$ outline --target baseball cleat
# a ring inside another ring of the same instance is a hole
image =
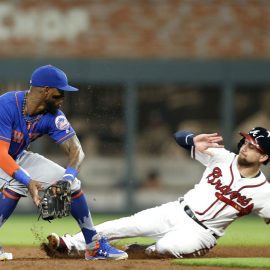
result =
[[[53,249],[57,249],[59,247],[60,243],[60,238],[56,233],[52,233],[47,236],[47,237],[49,244],[49,246]]]
[[[55,250],[59,252],[63,252],[63,253],[68,251],[68,249],[65,243],[61,237],[60,237],[55,233],[51,233],[51,234],[47,236],[48,242],[48,246],[53,250]]]
[[[58,248],[60,244],[60,237],[55,233],[51,233],[51,234],[47,236],[49,246],[54,249]]]
[[[104,237],[100,237],[97,233],[97,235],[93,237],[94,241],[87,245],[87,247],[85,251],[85,259],[88,260],[123,260],[128,258],[128,254],[125,252],[121,250],[115,248],[109,245]]]

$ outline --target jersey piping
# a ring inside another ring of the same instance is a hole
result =
[[[199,215],[203,215],[207,213],[219,200],[218,197],[205,211],[201,212],[194,211],[196,212],[195,213]],[[232,171],[232,166],[235,160],[236,156],[237,155],[235,155],[233,160],[230,165],[231,181],[229,185],[229,187],[233,184],[234,178],[233,169]]]

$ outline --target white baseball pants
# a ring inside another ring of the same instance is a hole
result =
[[[202,250],[210,250],[216,243],[216,238],[212,235],[211,231],[202,227],[187,215],[184,210],[184,203],[180,204],[179,201],[174,201],[152,208],[139,212],[131,216],[105,222],[96,226],[95,227],[98,232],[106,237],[110,240],[133,237],[149,237],[156,240],[155,251],[161,254],[170,254],[178,258],[190,254],[190,255],[195,254]],[[85,245],[83,235],[80,233],[72,236],[65,234],[62,238],[70,250],[73,245],[79,250],[85,250]]]

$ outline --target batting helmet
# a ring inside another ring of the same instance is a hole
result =
[[[270,157],[270,131],[262,127],[255,127],[247,133],[241,132],[240,133],[241,137],[242,135],[243,137],[238,144],[238,149],[240,150],[245,141],[246,140],[255,146],[257,149]],[[269,160],[269,159],[264,163],[265,165]]]

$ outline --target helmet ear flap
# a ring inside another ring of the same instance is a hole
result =
[[[239,142],[237,146],[238,148],[239,151],[241,147],[242,147],[245,142],[245,138],[242,138]]]

